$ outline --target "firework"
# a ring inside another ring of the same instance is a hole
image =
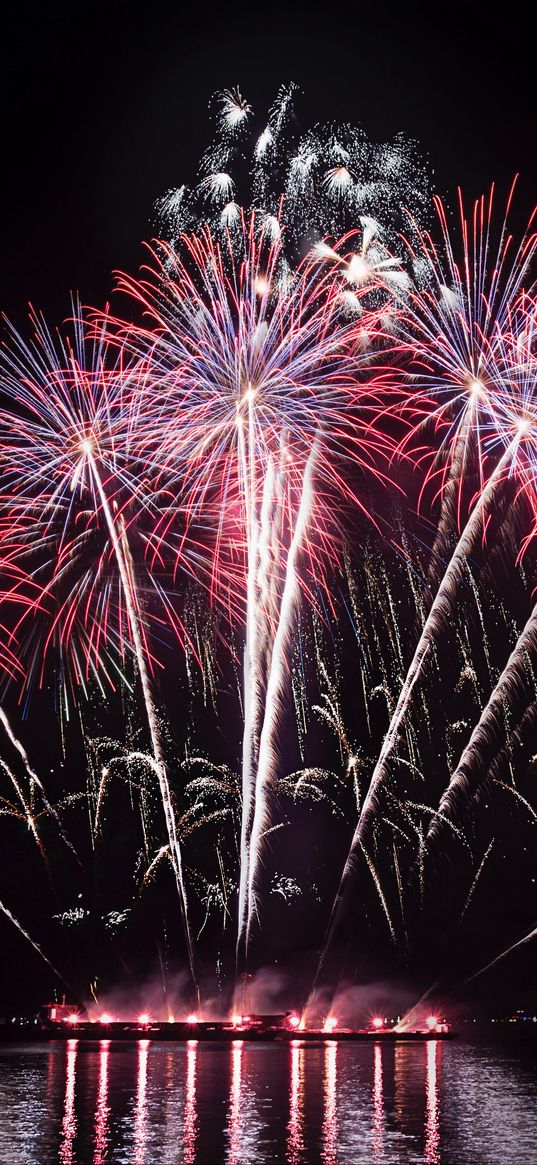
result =
[[[506,707],[511,707],[521,687],[528,660],[534,659],[537,645],[537,611],[534,607],[498,679],[442,796],[437,814],[431,822],[428,836],[431,841],[438,835],[443,820],[458,817],[464,802],[487,768],[487,759],[500,742]],[[535,407],[537,380],[537,359],[535,351],[535,307],[530,311],[526,303],[502,349],[505,366],[505,388],[498,401],[496,420],[499,440],[507,441],[515,429],[520,433],[517,454],[517,475],[520,493],[528,499],[531,507],[535,509],[535,454],[536,450]],[[522,546],[522,553],[534,536],[533,529]]]
[[[467,218],[460,190],[458,231],[450,232],[446,208],[439,198],[434,199],[440,231],[440,244],[413,221],[413,236],[419,240],[416,247],[408,240],[409,261],[414,283],[401,326],[412,353],[405,413],[412,423],[403,447],[410,443],[417,452],[417,464],[427,465],[420,494],[433,490],[433,501],[440,498],[440,515],[431,557],[430,572],[436,576],[448,551],[453,530],[462,526],[465,487],[477,470],[478,486],[484,484],[483,439],[495,426],[508,375],[504,354],[505,341],[511,335],[518,302],[524,299],[524,286],[532,282],[531,267],[537,244],[532,215],[520,242],[516,246],[508,222],[517,179],[509,192],[503,219],[495,215],[494,188],[475,202],[471,216]],[[434,434],[432,457],[428,435]],[[412,380],[419,382],[416,390],[412,391]],[[417,438],[425,438],[420,449]]]
[[[449,474],[442,472],[443,485],[465,470],[468,439],[474,438],[479,468],[478,495],[446,566],[403,683],[356,826],[328,927],[329,937],[360,852],[370,861],[364,846],[379,807],[379,796],[389,778],[415,687],[450,616],[459,583],[499,485],[520,466],[520,449],[530,426],[522,400],[518,399],[507,424],[502,422],[510,364],[504,350],[537,241],[530,229],[511,261],[505,219],[501,227],[496,262],[491,262],[490,250],[492,195],[486,209],[484,199],[474,205],[473,230],[469,230],[461,205],[461,232],[463,244],[463,276],[457,267],[442,205],[437,202],[451,287],[446,284],[443,264],[432,241],[426,236],[413,266],[425,283],[425,291],[411,292],[408,298],[408,315],[403,311],[400,325],[417,350],[417,362],[425,366],[425,387],[404,402],[405,413],[426,412],[426,424],[447,432]],[[506,446],[493,471],[487,476],[481,428],[491,447],[503,438]],[[423,431],[424,421],[420,416],[402,445],[406,448]],[[454,483],[460,496],[464,478]],[[434,449],[433,466],[439,454]]]
[[[212,102],[217,130],[192,187],[168,192],[157,206],[159,233],[141,277],[119,276],[118,289],[130,299],[126,315],[83,311],[75,302],[70,328],[55,334],[32,312],[33,339],[27,342],[9,324],[1,362],[0,420],[2,573],[0,662],[7,681],[18,683],[26,706],[54,662],[64,710],[118,685],[126,704],[137,673],[152,745],[147,752],[131,730],[129,745],[84,739],[91,757],[87,794],[76,794],[89,811],[92,845],[100,844],[112,781],[121,779],[140,811],[143,838],[135,872],[141,891],[170,863],[178,892],[192,977],[197,980],[183,868],[183,842],[199,828],[217,829],[212,871],[188,869],[200,903],[200,936],[214,911],[224,932],[238,888],[237,969],[248,966],[265,890],[288,902],[304,893],[299,871],[279,869],[265,879],[272,835],[292,822],[278,819],[278,800],[318,802],[354,833],[320,962],[358,860],[384,936],[394,945],[411,934],[412,914],[405,874],[416,854],[419,909],[424,910],[427,847],[446,830],[470,854],[462,820],[486,777],[536,819],[530,800],[503,779],[499,756],[488,766],[537,648],[537,616],[534,609],[496,683],[478,571],[470,562],[481,538],[492,569],[491,520],[498,501],[521,500],[518,513],[535,513],[535,315],[530,268],[537,246],[531,223],[518,248],[504,218],[496,229],[493,193],[477,202],[468,220],[460,199],[460,230],[453,234],[439,199],[440,242],[424,226],[429,182],[414,146],[401,138],[376,147],[354,126],[322,126],[302,133],[294,116],[295,86],[285,86],[261,124],[238,89],[223,91]],[[184,652],[190,714],[179,769],[185,780],[180,811],[172,794],[156,680],[160,639]],[[52,806],[5,712],[0,717],[24,776],[0,760],[9,787],[0,814],[26,823],[45,860],[40,824],[69,802]],[[199,709],[214,716],[229,672],[231,694],[244,715],[241,763],[217,764],[198,750]],[[374,542],[377,486],[400,490],[395,471],[401,457],[421,514],[427,502],[439,518],[427,561],[406,502],[390,506],[388,553]],[[482,710],[457,764],[468,716],[443,725],[425,684],[443,681],[441,647],[450,632],[457,649],[454,692]],[[438,730],[444,734],[449,782],[436,809],[429,794],[394,788],[395,765],[411,789],[425,778],[429,745],[438,753]],[[358,689],[365,736],[345,720],[355,692],[346,693],[343,607],[358,645]],[[466,915],[500,850],[488,836],[480,847],[460,918]],[[344,534],[350,514],[371,529],[356,575]],[[289,705],[296,711],[299,757],[284,769],[280,746]],[[336,760],[309,756],[312,723],[330,731]],[[484,682],[462,589],[476,606],[484,649]],[[167,836],[153,838],[150,787],[158,787]],[[512,508],[501,516],[504,559],[515,544]],[[404,618],[421,626],[409,667]],[[102,916],[110,935],[120,929],[131,908]],[[69,926],[88,913],[78,905],[53,916]],[[380,749],[374,743],[378,709],[390,721]],[[518,741],[535,716],[533,704],[505,746]],[[10,911],[0,910],[33,943]],[[510,622],[501,598],[494,609]]]
[[[361,128],[348,125],[318,125],[312,130],[300,132],[293,107],[299,90],[294,84],[281,86],[265,122],[259,120],[237,89],[215,95],[216,136],[201,160],[198,183],[169,190],[156,204],[159,232],[175,245],[182,233],[198,232],[205,223],[213,233],[225,240],[227,230],[241,232],[241,207],[254,209],[267,235],[282,241],[284,261],[293,268],[308,246],[328,236],[339,237],[365,217],[380,221],[392,243],[408,219],[404,210],[411,212],[414,223],[422,223],[430,204],[430,182],[427,168],[415,143],[398,134],[391,142],[373,144]]]
[[[16,575],[14,584],[3,601],[24,605],[13,636],[19,636],[25,624],[46,608],[47,599],[59,588],[61,598],[39,658],[41,669],[53,631],[60,630],[60,644],[70,646],[78,668],[78,643],[96,672],[102,660],[100,643],[112,637],[108,588],[104,588],[106,606],[102,610],[100,578],[104,563],[112,559],[119,573],[120,623],[124,621],[140,677],[168,837],[170,854],[181,906],[190,967],[195,984],[196,980],[181,856],[148,659],[148,647],[129,542],[128,502],[144,508],[140,486],[129,469],[128,396],[131,376],[121,357],[112,377],[107,370],[106,319],[94,340],[87,340],[83,320],[79,313],[74,325],[74,345],[53,337],[42,320],[34,316],[35,340],[30,346],[11,328],[11,347],[5,350],[2,387],[10,402],[0,415],[4,457],[9,457],[2,498],[3,554],[5,571]],[[87,558],[88,535],[103,527],[106,537],[94,558]],[[71,630],[78,617],[79,635],[75,640]],[[51,571],[45,583],[38,576]],[[127,485],[128,497],[120,496]]]
[[[283,260],[282,242],[253,215],[221,243],[209,229],[183,239],[179,253],[164,245],[153,255],[156,265],[142,282],[123,277],[120,284],[152,316],[152,328],[117,327],[119,336],[143,367],[142,402],[144,446],[151,461],[160,460],[167,478],[175,471],[181,511],[189,515],[189,539],[212,536],[213,560],[209,588],[232,613],[244,611],[246,638],[244,670],[245,710],[239,935],[250,934],[265,833],[270,823],[270,799],[277,767],[277,731],[286,676],[289,638],[295,621],[300,586],[310,597],[334,558],[338,524],[328,519],[328,497],[365,508],[343,471],[344,463],[382,479],[381,459],[390,452],[390,441],[373,423],[390,387],[383,319],[387,304],[402,294],[397,263],[385,249],[369,262],[369,249],[377,232],[370,223],[331,247],[315,248],[291,276]],[[165,521],[154,534],[172,545],[174,537],[172,521]]]

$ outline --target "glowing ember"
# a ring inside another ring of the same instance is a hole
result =
[[[383,1028],[384,1024],[384,1020],[379,1016],[375,1016],[372,1021],[372,1025],[375,1029],[379,1029]]]
[[[191,1014],[186,1017],[186,1022],[190,1024],[197,1024],[199,1021],[199,1017],[195,1014]]]
[[[148,1024],[150,1020],[150,1016],[146,1013],[143,1013],[139,1015],[138,1019],[138,1023],[143,1026],[144,1025]]]
[[[112,1019],[111,1015],[107,1013],[103,1013],[100,1017],[99,1023],[103,1024],[107,1024],[109,1023],[113,1020]]]
[[[67,1022],[71,1024],[75,1024],[79,1022],[79,1015],[75,1013],[71,1013],[67,1018]]]
[[[301,1023],[300,1018],[296,1015],[291,1015],[289,1018],[289,1023],[291,1027],[297,1028],[301,1028]]]

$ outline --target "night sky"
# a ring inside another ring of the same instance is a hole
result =
[[[279,3],[262,6],[227,4],[91,5],[84,7],[56,3],[32,9],[14,3],[2,19],[3,59],[0,73],[2,140],[0,308],[22,326],[28,300],[57,324],[69,313],[69,290],[79,291],[82,301],[102,307],[111,293],[114,269],[135,270],[142,258],[141,241],[150,237],[153,203],[168,187],[195,180],[198,161],[212,134],[208,104],[214,91],[236,84],[262,119],[282,81],[296,81],[302,91],[295,105],[302,128],[332,120],[361,124],[371,140],[382,141],[401,131],[418,142],[430,163],[436,190],[454,199],[459,183],[470,200],[496,181],[503,197],[515,172],[521,173],[515,214],[524,222],[534,201],[536,106],[534,91],[534,45],[521,8],[514,5],[494,20],[484,6],[430,5],[421,12],[402,4],[393,12],[382,3],[367,6],[335,0],[325,5]],[[8,954],[4,995],[22,1008],[33,975],[43,969],[1,919],[0,938]],[[42,989],[31,990],[32,1002],[55,982],[45,974]],[[24,878],[10,851],[13,868],[6,882]],[[35,714],[42,726],[48,714],[42,701]],[[487,921],[485,952],[495,949]],[[389,952],[378,955],[383,975],[389,963]],[[523,978],[528,988],[531,969],[525,967]],[[32,878],[39,879],[38,864],[32,864]]]
[[[197,162],[211,135],[207,104],[214,90],[237,84],[262,117],[281,82],[294,80],[304,91],[296,108],[305,128],[318,120],[360,122],[372,140],[385,140],[400,130],[422,144],[441,192],[453,194],[458,183],[471,198],[495,180],[503,189],[519,170],[527,209],[532,196],[535,160],[535,101],[532,46],[521,5],[510,6],[501,19],[491,17],[483,5],[410,6],[362,5],[337,1],[329,4],[225,4],[93,5],[87,11],[66,3],[29,7],[11,4],[3,17],[1,214],[2,308],[18,315],[27,299],[58,320],[65,313],[67,292],[76,287],[85,301],[101,304],[110,293],[112,269],[136,266],[155,198],[170,186],[194,180]]]

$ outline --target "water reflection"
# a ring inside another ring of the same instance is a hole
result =
[[[384,1134],[384,1113],[383,1090],[383,1052],[381,1044],[375,1044],[374,1049],[373,1092],[373,1149],[374,1159],[377,1160],[383,1156]]]
[[[78,1047],[78,1040],[68,1040],[67,1045],[65,1091],[63,1119],[61,1133],[61,1141],[59,1151],[59,1155],[62,1165],[71,1165],[74,1159],[73,1153],[77,1124],[75,1104],[76,1062]]]
[[[196,1095],[198,1041],[191,1040],[187,1042],[186,1058],[187,1056],[184,1112],[183,1129],[183,1159],[184,1165],[193,1165],[195,1160],[197,1143],[198,1127]]]
[[[235,1040],[232,1046],[232,1063],[228,1128],[228,1149],[226,1160],[230,1165],[240,1165],[241,1155],[241,1100],[243,1041]]]
[[[109,1040],[103,1040],[100,1045],[99,1062],[99,1079],[95,1118],[95,1142],[94,1165],[103,1165],[107,1154],[108,1126],[110,1111],[108,1100]]]
[[[299,1040],[292,1040],[290,1047],[290,1090],[289,1117],[287,1129],[287,1159],[290,1165],[297,1165],[304,1159],[303,1102],[303,1089],[304,1047],[303,1042]]]
[[[324,1044],[324,1110],[322,1132],[322,1160],[325,1165],[335,1165],[337,1159],[338,1137],[337,1114],[337,1066],[338,1044],[334,1040]]]
[[[394,1117],[402,1132],[410,1134],[409,1121],[413,1121],[415,1116],[415,1106],[410,1102],[414,1084],[413,1075],[414,1047],[404,1043],[396,1043],[394,1049]]]
[[[135,1165],[145,1165],[147,1130],[147,1077],[149,1048],[150,1042],[146,1040],[139,1040],[138,1045],[137,1083],[134,1136],[135,1155],[134,1159]]]
[[[61,1044],[16,1046],[0,1042],[0,1161],[15,1165],[36,1165],[57,1160],[62,1165],[106,1165],[110,1160],[132,1165],[168,1162],[173,1165],[202,1165],[217,1161],[232,1165],[347,1165],[399,1165],[402,1161],[423,1165],[460,1161],[468,1165],[514,1165],[535,1160],[534,1133],[537,1126],[537,1098],[534,1087],[537,1053],[534,1043],[521,1047],[430,1041],[426,1044],[344,1044],[329,1040],[322,1045],[298,1040],[287,1046],[236,1041],[230,1044],[134,1042],[120,1046],[108,1041],[89,1044],[80,1039]]]
[[[424,1154],[424,1161],[429,1165],[436,1165],[440,1160],[440,1144],[437,1075],[437,1058],[439,1059],[440,1044],[435,1040],[429,1040],[426,1047],[426,1116]]]

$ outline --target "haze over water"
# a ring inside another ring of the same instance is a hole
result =
[[[290,1045],[231,1043],[91,1043],[73,1040],[63,1043],[0,1046],[0,1165],[105,1165],[108,1161],[135,1165],[212,1165],[219,1161],[231,1165],[354,1165],[359,1163],[449,1165],[531,1165],[537,1161],[537,1098],[534,1087],[537,1047],[533,1042],[520,1044],[423,1043],[417,1044],[305,1044],[297,1040]]]

